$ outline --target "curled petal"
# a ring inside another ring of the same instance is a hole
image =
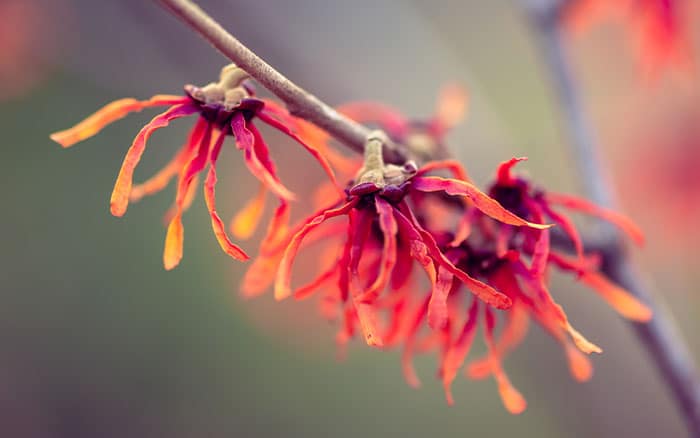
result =
[[[412,178],[411,188],[425,192],[432,192],[441,191],[453,196],[462,196],[471,200],[475,207],[490,217],[507,224],[518,226],[526,226],[537,229],[546,229],[552,225],[531,223],[519,217],[506,209],[497,201],[479,190],[476,186],[467,182],[430,176]]]
[[[239,239],[248,239],[255,231],[264,211],[266,194],[267,190],[264,184],[260,184],[257,195],[247,202],[245,206],[236,214],[231,223],[230,228],[232,233]]]
[[[187,97],[179,96],[157,95],[146,101],[141,101],[131,98],[126,98],[115,101],[108,104],[90,116],[73,127],[66,130],[51,134],[50,138],[65,148],[69,147],[96,134],[106,126],[124,117],[130,113],[140,111],[145,108],[157,106],[174,105],[184,104],[190,101]]]
[[[512,304],[510,298],[486,284],[470,276],[465,272],[455,266],[442,252],[439,248],[432,235],[421,227],[414,218],[408,219],[403,213],[412,215],[410,211],[405,204],[402,204],[402,212],[395,208],[395,212],[400,228],[406,229],[410,233],[418,233],[419,238],[412,241],[423,246],[436,265],[437,264],[442,266],[466,285],[473,294],[488,304],[500,309],[508,309]]]
[[[379,196],[375,196],[375,203],[379,219],[379,225],[383,235],[383,248],[381,254],[382,259],[379,273],[376,279],[357,300],[370,302],[376,299],[381,292],[385,289],[397,260],[397,248],[396,237],[398,230],[396,220],[393,214],[393,209],[390,204]]]
[[[415,176],[422,176],[437,170],[447,170],[452,174],[454,178],[462,181],[471,182],[471,180],[466,171],[460,162],[456,160],[441,160],[437,161],[430,161],[422,166],[418,170]]]
[[[515,179],[512,175],[512,168],[519,162],[527,160],[527,157],[515,157],[501,163],[500,164],[497,169],[496,176],[497,184],[502,185],[508,186],[512,185],[515,181]]]
[[[587,354],[594,353],[602,353],[602,349],[596,345],[589,341],[568,322],[565,324],[565,328],[578,348],[578,349]]]
[[[260,153],[266,153],[267,149],[266,145],[262,141],[262,137],[252,123],[247,125],[243,113],[237,112],[233,116],[231,122],[232,133],[236,139],[237,146],[244,151],[244,159],[249,170],[258,180],[264,184],[277,196],[286,200],[293,200],[295,197],[293,193],[283,186],[275,174],[270,162],[263,157],[259,156]]]
[[[275,281],[275,297],[278,301],[291,295],[291,290],[290,286],[291,278],[291,268],[297,252],[305,236],[314,229],[328,219],[339,216],[348,214],[358,202],[356,198],[335,209],[326,210],[321,214],[315,217],[301,228],[292,238],[288,245],[280,262]]]
[[[129,198],[130,202],[135,202],[140,201],[143,197],[152,195],[164,189],[175,175],[184,168],[188,161],[192,158],[192,154],[196,151],[196,147],[192,147],[192,145],[197,145],[201,139],[208,123],[205,118],[199,118],[188,136],[188,140],[165,167],[153,176],[141,184],[137,184],[132,187]]]
[[[584,257],[582,240],[573,222],[568,217],[553,210],[546,202],[542,202],[541,206],[543,210],[555,223],[561,227],[571,240],[574,246],[574,248],[579,259],[583,260]]]
[[[573,196],[547,192],[546,199],[548,203],[561,205],[572,210],[599,217],[617,226],[639,245],[644,245],[644,235],[639,227],[627,217],[614,211],[603,208],[585,199]]]
[[[154,118],[138,133],[126,155],[115,184],[110,203],[111,209],[111,213],[115,216],[119,217],[123,216],[126,211],[132,186],[133,174],[135,169],[138,164],[145,149],[147,140],[155,131],[168,125],[170,121],[196,113],[199,108],[193,104],[180,104],[172,107],[170,109]]]
[[[223,251],[236,260],[243,261],[248,260],[249,256],[239,247],[231,242],[226,233],[224,224],[216,210],[215,189],[217,181],[216,168],[216,164],[221,147],[227,134],[227,130],[221,131],[212,149],[210,156],[210,167],[204,185],[204,192],[205,202],[211,218],[212,226],[215,236],[219,244]]]

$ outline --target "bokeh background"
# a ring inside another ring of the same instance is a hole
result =
[[[626,324],[592,293],[559,278],[552,290],[579,329],[606,351],[594,358],[595,376],[588,384],[574,383],[557,344],[536,328],[505,366],[530,403],[524,415],[510,416],[502,407],[493,381],[455,380],[456,406],[447,407],[440,382],[434,380],[435,358],[419,357],[416,365],[425,385],[418,392],[404,384],[397,351],[374,351],[355,340],[344,363],[335,361],[334,328],[317,318],[313,303],[275,302],[270,294],[251,301],[243,300],[236,289],[245,266],[230,260],[217,247],[201,198],[186,215],[185,259],[175,271],[165,273],[160,260],[165,231],[161,217],[173,198],[171,190],[132,206],[122,220],[109,216],[108,198],[123,156],[138,128],[153,114],[135,114],[70,150],[63,150],[47,138],[115,98],[179,92],[184,83],[207,83],[227,60],[153,3],[140,0],[0,0],[0,126],[4,143],[0,163],[0,433],[4,437],[136,437],[487,436],[556,437],[683,436],[684,427],[665,388]],[[576,193],[577,178],[548,81],[526,20],[512,1],[273,1],[202,0],[200,4],[244,42],[287,75],[331,104],[371,98],[397,106],[415,118],[430,115],[440,85],[451,80],[465,84],[471,93],[470,118],[450,135],[451,147],[478,181],[486,182],[499,161],[518,154],[531,157],[524,167],[540,183]],[[700,357],[698,279],[700,182],[685,157],[700,145],[698,83],[694,77],[664,77],[650,85],[639,80],[625,32],[611,23],[570,39],[569,46],[621,205],[649,232],[649,245],[635,253],[642,276],[653,284],[656,297],[671,308],[696,357]],[[231,215],[257,187],[235,152],[226,151],[220,163],[219,210]],[[288,143],[274,136],[273,154],[296,164],[282,174],[297,193],[311,192],[322,176]],[[136,178],[140,180],[157,169],[180,143],[190,123],[178,122],[154,136]],[[685,172],[657,164],[670,155]],[[254,253],[253,240],[242,245]]]

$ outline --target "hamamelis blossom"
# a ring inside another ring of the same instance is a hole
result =
[[[461,282],[480,300],[498,309],[505,309],[511,306],[511,300],[487,284],[475,279],[454,265],[439,247],[432,233],[424,228],[414,213],[412,204],[427,192],[440,192],[446,195],[461,197],[487,216],[513,226],[546,229],[549,225],[530,223],[507,210],[468,181],[427,176],[424,169],[419,170],[410,162],[403,166],[385,165],[382,159],[382,146],[384,142],[379,138],[373,138],[365,145],[365,164],[349,189],[345,199],[324,209],[305,220],[303,224],[289,239],[278,267],[275,284],[275,298],[282,299],[294,294],[298,298],[307,296],[319,288],[335,282],[336,287],[326,287],[327,300],[339,302],[345,308],[342,340],[352,337],[357,322],[368,344],[380,347],[384,343],[375,302],[387,288],[400,289],[400,284],[406,285],[415,261],[423,268],[435,294],[438,287],[438,269],[448,272]],[[304,239],[328,220],[342,216],[347,216],[347,225],[341,236],[345,239],[336,261],[309,284],[295,290],[291,288],[291,271],[293,262]]]
[[[455,265],[469,274],[490,284],[511,299],[513,305],[504,316],[500,336],[496,339],[494,331],[498,323],[492,311],[484,307],[484,336],[489,351],[486,357],[470,364],[466,373],[473,378],[495,377],[503,403],[510,412],[518,413],[525,409],[525,400],[510,382],[502,366],[503,357],[521,342],[525,335],[529,319],[537,322],[561,344],[565,351],[573,377],[582,382],[592,376],[591,364],[583,353],[601,352],[600,348],[589,341],[573,328],[562,308],[554,300],[549,290],[548,273],[551,267],[570,273],[579,281],[596,292],[624,317],[636,321],[644,322],[651,318],[651,310],[599,271],[596,257],[585,253],[581,239],[571,219],[558,208],[597,216],[616,225],[638,243],[643,243],[643,235],[632,222],[617,213],[599,207],[583,199],[537,189],[525,178],[514,176],[511,172],[512,167],[524,158],[515,158],[499,165],[496,179],[487,193],[512,212],[535,223],[555,223],[570,238],[576,254],[572,256],[555,251],[550,245],[550,230],[515,227],[498,223],[472,209],[467,209],[456,233],[445,233],[436,240],[444,246],[446,256],[454,261]],[[440,370],[448,399],[451,403],[450,386],[467,355],[476,324],[471,316],[464,324],[459,334],[447,349]],[[443,272],[446,294],[455,294],[461,286],[448,272]],[[448,302],[444,296],[441,306],[446,307]],[[430,306],[426,311],[430,318]]]
[[[579,30],[605,18],[611,18],[623,23],[627,28],[636,50],[636,54],[645,73],[653,77],[658,75],[659,71],[667,67],[673,67],[683,70],[687,70],[694,66],[692,41],[690,33],[692,0],[573,0],[567,7],[566,19],[569,26],[575,30]]]
[[[258,194],[236,217],[233,224],[234,233],[242,237],[249,235],[260,217],[265,196],[268,191],[275,195],[283,207],[295,196],[280,181],[266,143],[253,120],[258,119],[292,138],[314,156],[334,183],[334,173],[324,156],[311,144],[303,140],[292,128],[296,122],[286,111],[274,102],[256,98],[252,88],[246,83],[247,73],[232,64],[222,69],[219,81],[202,87],[190,85],[185,87],[185,96],[158,95],[144,101],[128,98],[112,102],[72,128],[51,135],[52,139],[67,148],[94,135],[107,125],[124,117],[130,113],[152,107],[169,106],[167,110],[154,118],[139,132],[127,153],[117,178],[110,201],[111,213],[116,216],[124,215],[130,201],[135,201],[164,189],[174,177],[178,178],[177,193],[173,209],[170,214],[163,258],[165,269],[173,269],[182,259],[184,232],[182,216],[192,202],[200,173],[209,165],[204,185],[204,195],[217,241],[226,253],[237,260],[246,260],[249,256],[227,236],[224,223],[216,211],[215,190],[217,181],[216,164],[226,137],[232,135],[235,139],[237,148],[243,152],[247,169],[261,182]],[[197,114],[197,119],[185,143],[166,166],[146,182],[136,185],[132,183],[134,171],[146,147],[146,142],[155,131],[166,126],[173,120]]]

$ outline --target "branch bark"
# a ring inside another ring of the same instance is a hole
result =
[[[368,128],[344,116],[315,96],[300,87],[276,70],[229,33],[216,21],[190,0],[158,0],[161,5],[183,21],[207,40],[219,51],[243,69],[267,89],[277,96],[286,106],[290,113],[313,123],[347,146],[359,153],[363,153],[365,141],[371,132]]]
[[[647,324],[630,322],[631,327],[651,358],[670,391],[692,437],[700,437],[700,379],[695,362],[671,315],[667,309],[656,302],[627,256],[619,234],[611,228],[601,226],[599,231],[603,233],[604,239],[597,238],[603,259],[602,271],[610,278],[651,307],[655,316]],[[588,198],[601,205],[610,206],[614,203],[612,191],[598,157],[598,147],[593,128],[587,117],[565,49],[560,21],[565,7],[571,6],[571,0],[523,0],[523,4],[538,35],[543,58],[554,86],[555,99],[562,111],[575,160],[579,168],[579,175],[582,187]]]

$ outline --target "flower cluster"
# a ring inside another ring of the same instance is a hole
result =
[[[505,373],[502,363],[507,353],[522,341],[530,319],[538,323],[563,346],[574,378],[586,381],[592,374],[586,354],[602,350],[577,331],[550,293],[548,277],[551,268],[570,273],[601,296],[626,318],[644,322],[652,316],[650,310],[599,272],[598,258],[586,252],[574,224],[558,207],[595,215],[614,223],[641,244],[642,234],[628,219],[578,198],[549,192],[512,173],[512,167],[524,158],[514,158],[499,165],[494,182],[482,192],[457,161],[435,158],[445,154],[444,135],[463,115],[466,105],[465,95],[452,88],[442,96],[435,117],[426,122],[410,122],[391,108],[365,103],[346,105],[338,110],[349,116],[384,128],[367,137],[363,159],[357,161],[332,153],[326,135],[304,121],[295,119],[273,102],[256,99],[243,71],[232,66],[223,69],[220,81],[201,88],[188,86],[185,97],[157,96],[147,101],[125,99],[109,105],[72,129],[51,136],[65,147],[92,135],[102,127],[130,112],[157,105],[172,106],[141,130],[124,161],[112,197],[112,213],[121,217],[129,202],[160,190],[177,174],[177,196],[166,239],[165,266],[172,269],[182,257],[182,212],[187,208],[196,176],[209,164],[205,186],[205,197],[216,237],[224,250],[238,260],[249,257],[229,240],[215,208],[216,161],[226,136],[233,135],[250,171],[261,181],[261,191],[234,221],[240,235],[247,235],[259,219],[266,190],[280,199],[257,255],[244,277],[242,291],[249,297],[260,293],[274,283],[275,298],[319,296],[324,317],[341,321],[336,343],[341,347],[360,333],[368,345],[383,349],[401,346],[404,375],[413,387],[420,383],[411,363],[415,353],[437,351],[440,359],[439,372],[449,402],[453,403],[450,387],[467,356],[478,328],[482,327],[488,354],[467,366],[467,375],[475,378],[494,377],[507,411],[521,413],[527,404]],[[262,136],[253,123],[258,119],[292,137],[318,160],[329,176],[329,183],[316,193],[317,211],[293,224],[290,219],[292,194],[280,182]],[[162,171],[142,185],[132,186],[132,175],[150,134],[173,119],[198,113],[198,119],[185,145]],[[301,250],[315,243],[323,247],[318,274],[303,286],[292,282],[293,265]],[[551,227],[560,228],[575,250],[570,254],[559,252],[550,244]],[[400,163],[388,163],[384,157],[391,148],[403,147],[407,158]],[[339,188],[333,168],[351,181]]]

